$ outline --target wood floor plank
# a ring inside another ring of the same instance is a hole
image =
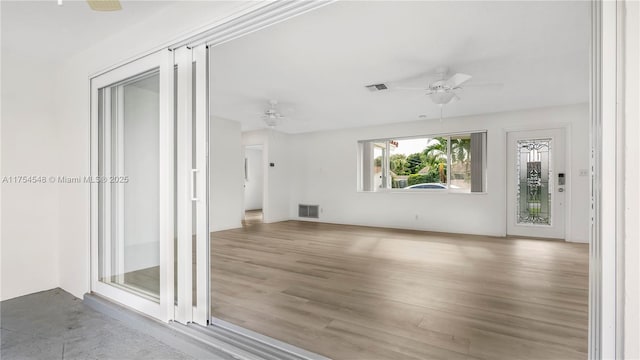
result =
[[[588,315],[588,245],[557,241],[461,235],[307,222],[288,221],[270,224],[253,223],[243,228],[211,233],[211,268],[212,312],[214,316],[306,349],[337,359],[586,359]]]

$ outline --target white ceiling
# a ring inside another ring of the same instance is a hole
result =
[[[2,51],[18,53],[31,59],[38,59],[48,62],[62,62],[66,59],[119,33],[126,33],[129,37],[143,36],[134,28],[144,25],[154,27],[162,26],[181,30],[171,36],[176,37],[203,25],[203,21],[212,22],[220,12],[227,8],[234,8],[240,6],[230,1],[135,1],[121,0],[122,11],[102,12],[92,11],[85,0],[63,0],[63,6],[58,6],[57,0],[39,1],[21,0],[17,1],[1,0],[0,5],[1,9]],[[179,26],[167,23],[169,18],[180,22]],[[150,43],[149,50],[162,44]],[[166,41],[174,39],[169,37]]]
[[[468,83],[501,82],[503,87],[468,87],[460,94],[461,100],[444,107],[444,117],[450,117],[588,102],[589,26],[589,2],[522,2],[454,2],[347,1],[335,3],[212,49],[211,64],[212,94],[212,112],[215,116],[240,121],[244,130],[264,128],[260,115],[267,107],[269,98],[285,103],[281,108],[293,110],[277,130],[294,133],[417,120],[423,113],[429,119],[438,119],[440,110],[423,94],[396,91],[371,93],[363,87],[368,84],[391,81],[426,72],[443,65],[450,67],[450,71],[471,74],[474,78]]]
[[[20,51],[21,55],[55,61],[62,60],[123,29],[143,18],[151,15],[171,3],[167,2],[160,3],[147,1],[124,3],[122,11],[108,12],[93,12],[85,1],[76,1],[64,0],[62,6],[57,5],[57,1],[2,1],[2,51]]]

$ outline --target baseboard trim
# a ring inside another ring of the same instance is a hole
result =
[[[231,225],[227,225],[218,227],[213,226],[211,227],[209,232],[214,232],[230,230],[240,228],[242,228],[242,224],[240,221],[239,223]]]

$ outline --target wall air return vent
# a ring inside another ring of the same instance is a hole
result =
[[[301,218],[319,218],[319,206],[317,205],[313,205],[299,204],[299,215],[297,215]]]
[[[374,84],[365,86],[368,90],[372,92],[386,90],[388,89],[387,85],[383,83],[379,83],[381,84]]]

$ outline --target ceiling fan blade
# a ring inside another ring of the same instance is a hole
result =
[[[447,84],[453,88],[459,87],[459,86],[468,81],[473,77],[470,75],[460,73],[456,73],[447,80],[446,81]]]
[[[409,88],[414,87],[426,87],[430,82],[434,80],[434,72],[432,68],[430,70],[422,72],[409,76],[390,81],[386,81],[383,83],[391,89],[395,89],[401,87]]]
[[[504,85],[504,83],[498,82],[475,82],[475,81],[469,83],[465,85],[465,88],[472,87],[485,87],[502,88]]]
[[[429,88],[411,87],[396,86],[392,86],[391,89],[393,90],[412,91],[429,91]]]
[[[119,0],[86,0],[92,10],[97,11],[115,11],[120,10],[123,8],[122,7]]]
[[[388,82],[390,83],[394,83],[399,85],[402,84],[407,84],[422,83],[428,81],[431,77],[432,79],[433,75],[432,72],[428,71],[430,72],[423,72],[413,75],[405,77],[391,81]]]

